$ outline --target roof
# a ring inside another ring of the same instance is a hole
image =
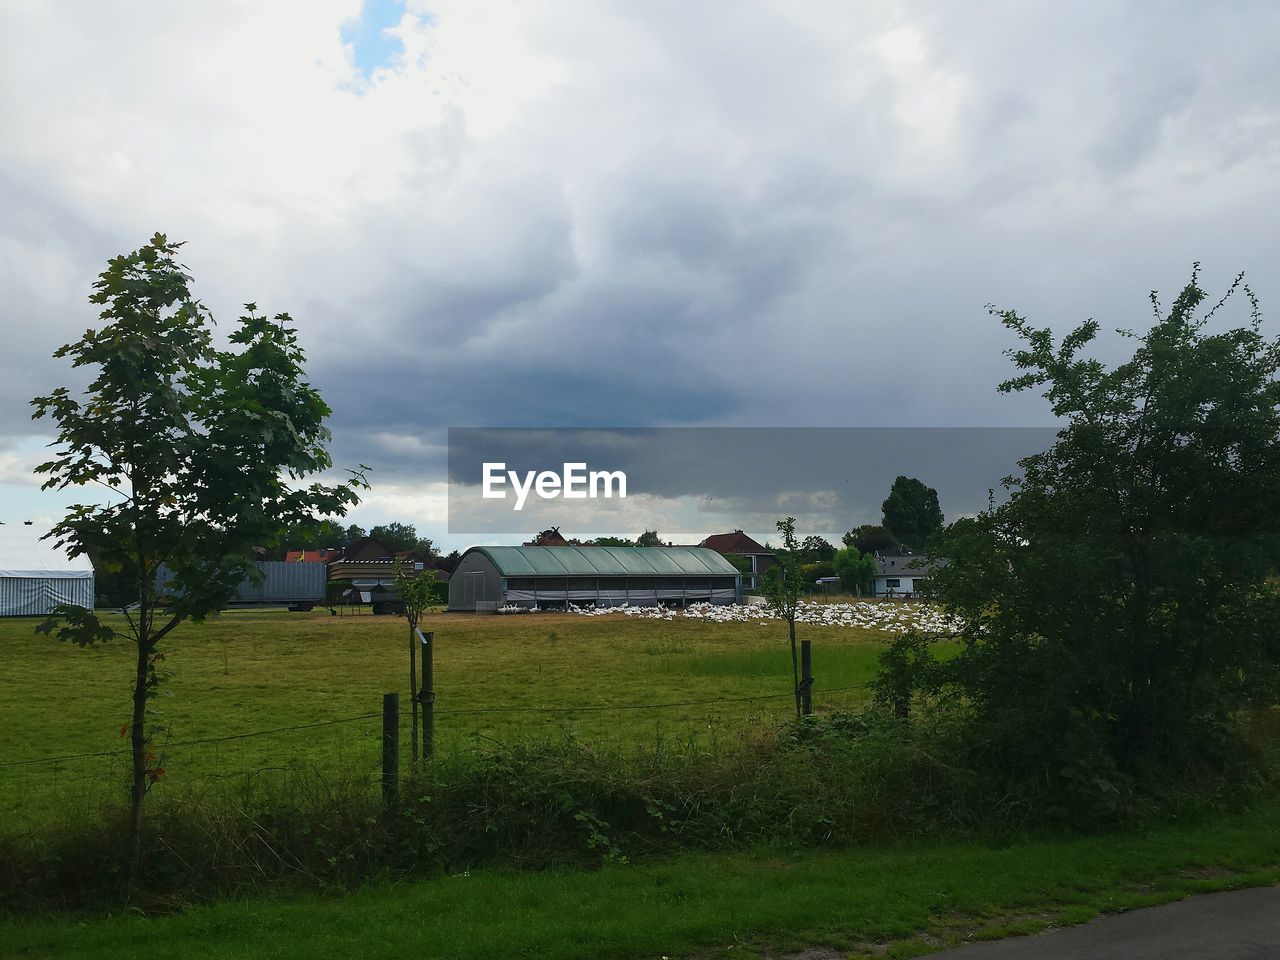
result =
[[[371,536],[365,536],[354,541],[343,550],[343,559],[351,561],[365,561],[388,560],[392,559],[393,555],[392,551],[376,538]]]
[[[325,563],[337,558],[343,551],[333,548],[319,548],[321,549],[287,550],[284,558],[286,562],[316,562]]]
[[[721,554],[728,553],[743,555],[773,555],[773,552],[760,544],[739,529],[730,533],[711,535],[704,539],[700,546],[711,549]]]
[[[571,541],[565,538],[559,531],[559,527],[551,527],[547,529],[539,532],[532,540],[526,541],[524,545],[529,546],[560,546],[571,545]]]
[[[673,547],[479,546],[468,549],[465,555],[475,552],[485,554],[503,576],[574,576],[627,575],[641,576],[668,575],[677,576],[738,575],[738,571],[714,550],[698,547]]]
[[[876,576],[921,575],[926,574],[936,567],[943,565],[943,561],[936,559],[930,559],[922,555],[905,554],[895,555],[884,555],[876,554]]]
[[[28,579],[58,578],[63,579],[87,579],[93,577],[93,567],[86,556],[71,558],[51,540],[40,540],[47,529],[20,523],[6,522],[0,525],[0,576]]]

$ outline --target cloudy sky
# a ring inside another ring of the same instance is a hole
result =
[[[1279,6],[1271,2],[1165,3],[744,2],[731,4],[339,0],[95,3],[0,0],[0,321],[6,334],[0,394],[0,514],[55,516],[68,498],[38,493],[30,474],[49,429],[29,420],[28,400],[72,376],[50,353],[96,321],[85,295],[108,256],[138,247],[157,229],[183,241],[198,295],[228,324],[244,301],[293,314],[333,417],[336,462],[372,464],[374,489],[353,518],[365,524],[400,518],[451,547],[470,540],[446,535],[444,430],[451,426],[1027,426],[1049,422],[1041,400],[997,396],[1009,340],[983,304],[1009,305],[1058,330],[1093,315],[1108,329],[1144,323],[1149,289],[1175,292],[1198,259],[1213,290],[1244,269],[1267,308],[1280,303],[1274,267],[1280,238]]]

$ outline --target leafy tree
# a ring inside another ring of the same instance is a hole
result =
[[[636,546],[645,547],[657,547],[665,545],[656,530],[646,530],[636,539]]]
[[[725,559],[741,573],[750,575],[752,571],[751,560],[747,557],[743,555],[735,553],[727,553],[722,555]]]
[[[608,536],[602,536],[588,542],[590,545],[610,547],[632,547],[637,546],[635,542],[627,538]]]
[[[811,535],[803,540],[798,548],[802,563],[817,563],[832,560],[837,549],[821,536]]]
[[[416,571],[407,562],[396,560],[394,582],[408,626],[409,676],[412,708],[411,739],[411,759],[416,766],[419,756],[418,744],[419,710],[423,711],[423,755],[430,757],[434,746],[434,694],[432,686],[432,650],[423,649],[425,682],[419,692],[417,673],[417,633],[420,616],[436,601],[437,591],[432,577]]]
[[[762,591],[772,612],[787,623],[791,658],[793,670],[793,683],[797,718],[802,717],[802,691],[800,685],[798,655],[795,627],[801,598],[805,583],[800,563],[797,557],[799,546],[795,533],[795,518],[788,517],[776,523],[777,528],[783,539],[783,549],[778,555],[778,562],[769,568],[762,577]]]
[[[415,525],[396,522],[374,526],[369,532],[369,536],[377,540],[394,553],[415,550],[425,558],[430,558],[434,553],[432,540],[419,537]]]
[[[901,548],[899,540],[887,527],[880,525],[861,525],[843,534],[842,541],[846,547],[852,547],[865,554],[885,553],[889,554],[898,552]]]
[[[355,524],[351,524],[346,528],[344,546],[349,545],[369,535],[365,528]]]
[[[947,528],[938,548],[951,562],[931,573],[932,586],[962,623],[963,654],[942,664],[903,652],[896,674],[879,690],[883,700],[921,691],[961,705],[974,741],[1009,770],[1058,793],[1094,799],[1171,772],[1220,770],[1244,753],[1238,710],[1250,704],[1273,704],[1280,692],[1280,599],[1274,578],[1280,554],[1280,344],[1263,337],[1257,302],[1239,276],[1224,298],[1207,311],[1197,268],[1166,314],[1153,292],[1154,325],[1143,335],[1120,331],[1136,343],[1132,358],[1112,368],[1081,354],[1099,332],[1097,322],[1086,322],[1058,340],[1011,310],[992,311],[1023,343],[1009,354],[1022,373],[1000,385],[1002,392],[1041,389],[1064,426],[1052,448],[1020,461],[1021,477],[1008,480],[1009,501]],[[1213,334],[1206,325],[1238,290],[1253,304],[1249,323]]]
[[[455,549],[445,556],[440,558],[437,562],[437,568],[451,574],[461,560],[461,552]]]
[[[287,552],[293,550],[312,550],[328,548],[340,549],[348,545],[347,532],[340,524],[329,519],[323,519],[316,523],[304,523],[292,524],[281,532],[274,545],[272,552],[282,560]]]
[[[900,476],[895,479],[889,495],[882,505],[884,525],[901,543],[917,551],[924,549],[930,537],[943,528],[943,517],[936,490],[927,486],[919,479]]]
[[[837,576],[833,560],[824,560],[815,562],[801,563],[801,570],[806,584],[812,585],[819,579]]]
[[[842,587],[850,593],[861,596],[864,590],[870,590],[873,584],[876,567],[874,556],[860,551],[855,547],[850,546],[836,552],[834,560],[835,573],[840,579]]]
[[[244,578],[257,576],[252,548],[275,539],[282,529],[324,515],[342,515],[358,498],[362,474],[337,487],[300,481],[331,466],[324,421],[330,410],[303,376],[304,355],[286,314],[267,320],[251,303],[230,337],[231,350],[215,350],[211,344],[209,312],[190,292],[190,277],[175,259],[180,246],[159,233],[141,250],[114,258],[95,283],[90,301],[100,306],[104,325],[54,353],[96,373],[81,399],[64,387],[32,401],[36,418],[48,417],[56,424],[55,457],[36,468],[48,490],[97,483],[113,493],[111,504],[75,504],[49,534],[73,555],[87,555],[101,568],[129,581],[137,606],[123,610],[123,630],[81,608],[61,606],[38,629],[83,646],[125,635],[136,644],[130,732],[132,765],[130,833],[134,874],[141,870],[142,803],[148,788],[162,776],[146,722],[147,703],[158,694],[162,641],[181,623],[218,613]],[[162,564],[171,573],[168,598],[158,595],[157,576]]]

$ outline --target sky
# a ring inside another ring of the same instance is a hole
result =
[[[1041,398],[997,394],[1012,341],[984,306],[1007,306],[1061,332],[1092,316],[1107,330],[1146,324],[1150,289],[1171,298],[1200,260],[1211,292],[1246,270],[1274,333],[1275,253],[1280,247],[1280,7],[1272,3],[752,2],[730,4],[231,0],[205,4],[0,1],[0,319],[6,344],[0,381],[0,518],[53,518],[76,497],[40,490],[31,472],[51,434],[48,423],[30,421],[29,398],[77,379],[52,351],[98,321],[86,294],[109,257],[139,247],[157,230],[182,241],[197,293],[227,330],[245,301],[292,314],[331,416],[336,465],[370,464],[372,488],[351,519],[364,525],[400,519],[449,548],[475,539],[447,533],[447,427],[1026,427],[1052,423]],[[1115,360],[1125,345],[1104,336],[1098,355]],[[662,531],[683,540],[716,530]]]

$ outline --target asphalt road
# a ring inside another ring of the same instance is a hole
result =
[[[1280,957],[1280,887],[1266,887],[1197,896],[1173,903],[1103,917],[1084,925],[1051,930],[1040,935],[975,944],[930,955],[937,960],[1128,960],[1275,960]]]

